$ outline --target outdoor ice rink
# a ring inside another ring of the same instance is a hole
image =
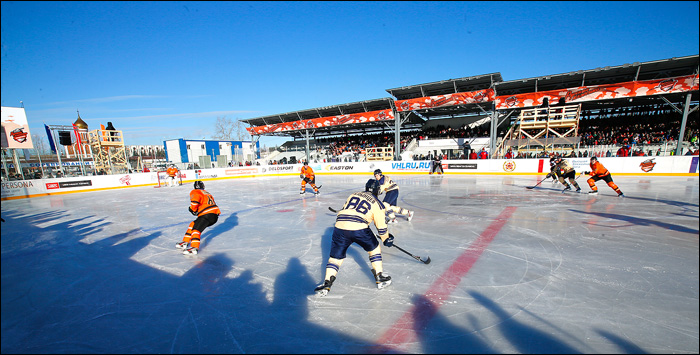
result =
[[[393,277],[392,286],[377,291],[366,252],[353,244],[328,297],[314,298],[313,288],[323,280],[335,215],[327,207],[340,208],[350,193],[363,189],[368,175],[317,175],[317,182],[323,185],[320,195],[299,195],[299,177],[291,176],[204,181],[223,212],[217,224],[205,230],[199,256],[186,257],[174,248],[193,218],[187,211],[192,183],[172,188],[142,187],[2,201],[2,353],[576,353],[698,353],[699,177],[613,177],[627,197],[620,198],[600,180],[598,196],[589,195],[585,176],[578,179],[584,193],[561,193],[562,186],[548,181],[530,190],[543,176],[446,175],[388,175],[400,186],[399,205],[417,212],[411,222],[403,220],[389,228],[398,247],[433,262],[427,265],[394,248],[382,248],[385,272]]]

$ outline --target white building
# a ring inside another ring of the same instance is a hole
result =
[[[259,158],[259,142],[254,143],[250,141],[199,140],[172,139],[164,141],[166,160],[181,167],[188,168],[190,164],[197,164],[200,168],[221,167],[227,166],[231,163],[243,163],[247,161],[252,162]]]

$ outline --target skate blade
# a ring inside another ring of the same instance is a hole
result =
[[[381,282],[377,284],[377,288],[380,289],[382,289],[389,286],[390,285],[392,281],[390,279],[389,281]]]
[[[328,294],[329,290],[323,289],[325,290],[316,291],[315,293],[315,297],[317,298],[326,297]]]
[[[327,296],[321,296],[317,294],[313,294],[315,295],[309,295],[307,296],[308,300],[312,301],[331,300],[340,299],[344,298],[344,295],[330,294],[325,295]]]

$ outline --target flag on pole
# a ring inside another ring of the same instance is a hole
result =
[[[56,153],[56,147],[52,136],[51,131],[47,125],[45,124],[44,123],[45,128],[48,138],[50,146],[52,153]]]
[[[77,152],[78,154],[82,154],[82,143],[79,129],[73,122],[74,131],[76,136],[77,144]]]

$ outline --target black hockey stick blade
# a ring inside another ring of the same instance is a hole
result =
[[[529,189],[533,189],[542,183],[546,178],[541,180],[535,185],[530,187],[529,186],[525,188]]]
[[[336,213],[338,213],[338,211],[329,206],[328,209],[333,212]]]
[[[407,254],[413,258],[424,263],[425,264],[429,264],[431,261],[430,257],[426,257],[428,258],[425,260],[424,260],[419,256],[414,255],[403,249],[397,245],[393,243],[393,247],[395,247],[401,251]]]

